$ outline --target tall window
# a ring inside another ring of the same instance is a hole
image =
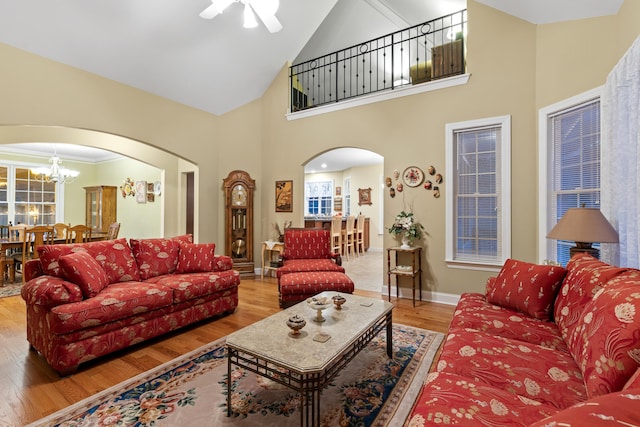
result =
[[[352,214],[351,213],[351,198],[350,181],[350,177],[344,179],[343,184],[344,203],[343,208],[343,214],[346,218],[347,217]]]
[[[500,266],[510,255],[510,116],[499,117],[446,125],[446,144],[447,169],[450,173],[450,185],[446,186],[447,236],[446,259],[453,266],[476,268],[485,266],[491,268]]]
[[[309,182],[305,183],[305,204],[306,210],[305,215],[314,215],[329,216],[331,215],[332,207],[333,183],[330,181],[320,181],[316,182]]]
[[[581,207],[600,208],[600,109],[599,90],[592,91],[542,110],[540,115],[541,127],[540,137],[547,139],[539,144],[547,158],[541,158],[540,163],[543,167],[541,171],[541,188],[546,189],[541,196],[541,229],[541,234],[545,234],[556,224],[569,208]],[[576,242],[558,241],[541,237],[541,259],[556,261],[565,266],[570,257],[569,250]]]
[[[53,224],[57,221],[56,214],[59,210],[57,204],[59,199],[57,185],[51,182],[47,182],[32,173],[29,166],[11,165],[0,167],[0,224],[5,225],[10,221],[14,224],[22,223],[32,225],[36,223],[41,224]]]

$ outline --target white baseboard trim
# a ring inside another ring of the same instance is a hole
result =
[[[457,294],[453,294],[422,290],[422,301],[438,303],[449,305],[457,305],[461,296]],[[396,295],[396,290],[395,285],[391,285],[391,296],[407,299],[412,299],[412,289],[400,287],[400,296]],[[382,295],[387,296],[388,294],[388,289],[387,285],[382,285],[381,291]],[[419,291],[416,289],[416,300],[419,300]]]

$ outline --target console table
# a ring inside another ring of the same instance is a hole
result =
[[[422,284],[421,247],[412,247],[408,249],[404,249],[400,247],[389,247],[387,251],[388,271],[387,269],[388,281],[388,298],[390,302],[391,280],[392,275],[396,277],[396,291],[398,299],[399,297],[399,293],[398,276],[402,276],[411,277],[413,282],[412,287],[412,298],[414,308],[415,306],[415,302],[416,280],[417,279],[420,300],[422,300]],[[407,256],[411,256],[411,265],[398,265],[398,259],[400,254],[407,254]],[[393,257],[394,261],[393,266],[391,261]]]
[[[262,252],[261,279],[263,279],[265,270],[270,271],[274,271],[278,268],[270,265],[274,258],[274,254],[280,255],[284,249],[284,243],[276,241],[264,241],[262,244]]]

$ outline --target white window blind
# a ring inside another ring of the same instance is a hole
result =
[[[555,225],[566,212],[570,208],[585,206],[589,208],[600,208],[600,102],[598,98],[567,109],[548,115],[548,124],[551,161],[551,190],[549,195],[550,219],[549,229]],[[555,241],[554,239],[551,243],[552,248],[550,257],[564,266],[569,259],[569,249],[575,242]]]

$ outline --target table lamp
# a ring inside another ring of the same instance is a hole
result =
[[[570,248],[570,256],[572,257],[577,253],[582,252],[586,252],[599,259],[599,250],[592,247],[592,243],[619,243],[618,233],[600,211],[599,209],[582,207],[568,209],[564,216],[558,222],[547,235],[547,238],[559,240],[576,241],[576,246]]]

